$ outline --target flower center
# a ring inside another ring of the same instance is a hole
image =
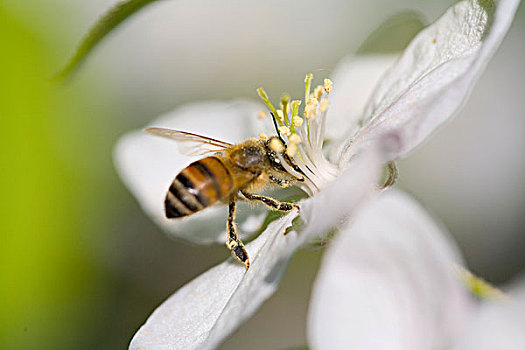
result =
[[[332,82],[328,79],[324,79],[324,84],[316,87],[311,91],[313,76],[310,72],[305,79],[304,107],[301,109],[302,100],[291,100],[290,94],[281,94],[280,109],[274,107],[265,91],[261,88],[257,89],[258,94],[269,109],[274,119],[279,133],[286,144],[286,154],[292,158],[306,177],[305,182],[299,185],[307,194],[311,196],[318,192],[339,175],[339,168],[328,161],[323,154],[323,146],[325,130],[326,114],[329,103],[329,95],[332,89]],[[304,177],[286,163],[284,159],[280,159],[282,164],[289,173],[299,178]],[[280,158],[284,157],[278,153]]]

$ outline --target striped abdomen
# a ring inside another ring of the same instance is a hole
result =
[[[218,157],[210,156],[192,163],[181,171],[176,177],[170,187],[165,200],[165,212],[167,218],[174,218],[188,216],[207,207],[224,198],[230,194],[233,188],[233,180],[229,170]]]

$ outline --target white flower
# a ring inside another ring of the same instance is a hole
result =
[[[461,263],[459,252],[445,230],[434,222],[416,202],[405,194],[389,190],[360,211],[354,218],[354,222],[341,228],[338,235],[326,253],[313,289],[308,319],[308,334],[309,344],[312,349],[493,349],[525,349],[525,338],[523,331],[525,324],[525,289],[517,290],[513,300],[488,299],[480,303],[476,302],[458,276],[453,273],[455,266]]]
[[[343,223],[376,192],[376,186],[383,164],[406,154],[419,144],[460,107],[472,86],[502,39],[512,19],[518,1],[506,0],[497,3],[472,1],[461,1],[417,36],[393,66],[379,79],[393,58],[373,57],[352,58],[343,62],[334,75],[335,83],[328,108],[323,101],[327,93],[317,89],[315,100],[306,97],[303,102],[310,129],[308,138],[308,123],[300,124],[296,118],[300,142],[294,142],[297,149],[296,161],[309,178],[302,187],[311,197],[300,203],[303,225],[294,225],[287,235],[282,235],[298,215],[294,212],[272,222],[262,234],[246,246],[251,260],[250,270],[230,259],[206,272],[180,289],[159,307],[137,333],[131,342],[130,349],[206,349],[215,347],[258,308],[275,290],[290,258],[301,245]],[[170,142],[138,132],[124,136],[115,150],[116,164],[124,181],[137,197],[144,210],[160,225],[173,235],[196,242],[207,243],[225,240],[226,208],[210,208],[187,219],[170,221],[164,218],[163,201],[166,190],[177,173],[192,160],[179,154]],[[271,125],[261,126],[262,121],[255,117],[260,113],[260,105],[244,101],[236,101],[229,103],[215,102],[186,106],[156,121],[152,125],[194,132],[234,143],[256,135],[263,131],[270,135]],[[240,219],[242,232],[252,231],[261,221],[263,214],[244,211],[245,217]],[[326,137],[334,140],[329,159],[325,158],[323,147],[326,126]],[[363,69],[371,73],[363,77],[378,81],[371,84],[358,78]],[[358,97],[366,98],[372,86],[376,86],[368,103]],[[293,114],[288,117],[294,123]]]

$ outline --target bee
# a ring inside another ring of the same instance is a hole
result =
[[[300,207],[293,203],[279,201],[273,198],[254,193],[270,186],[287,187],[297,182],[304,181],[304,177],[294,176],[283,165],[283,161],[300,175],[305,175],[286,152],[286,144],[278,131],[278,136],[247,139],[241,143],[233,144],[204,136],[187,132],[162,128],[146,128],[147,133],[177,141],[180,152],[187,155],[207,155],[184,168],[175,178],[168,189],[164,202],[165,216],[169,219],[184,218],[213,205],[228,204],[228,216],[226,226],[227,239],[226,244],[233,257],[248,269],[250,265],[249,257],[244,245],[240,238],[235,220],[237,201],[244,200],[252,202],[261,202],[270,209],[285,212],[289,212]]]

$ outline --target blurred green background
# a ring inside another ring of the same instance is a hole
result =
[[[118,179],[112,163],[112,148],[118,137],[185,102],[208,99],[255,98],[255,88],[262,85],[276,94],[284,90],[299,96],[304,73],[311,71],[320,77],[329,75],[339,59],[352,52],[388,17],[407,8],[418,11],[431,22],[454,2],[442,0],[424,3],[415,0],[315,1],[169,1],[155,3],[135,16],[105,40],[73,79],[62,85],[49,79],[62,67],[85,31],[113,1],[5,0],[0,3],[0,223],[0,349],[125,349],[130,339],[157,304],[190,279],[228,257],[223,246],[200,247],[170,240],[150,222]],[[488,67],[461,115],[400,165],[401,177],[400,186],[410,192],[443,222],[455,236],[473,271],[496,283],[505,283],[525,268],[525,156],[525,99],[525,12],[522,5],[505,42]],[[310,289],[322,251],[306,250],[295,256],[278,292],[221,347],[225,349],[283,349],[305,344],[305,320]]]

